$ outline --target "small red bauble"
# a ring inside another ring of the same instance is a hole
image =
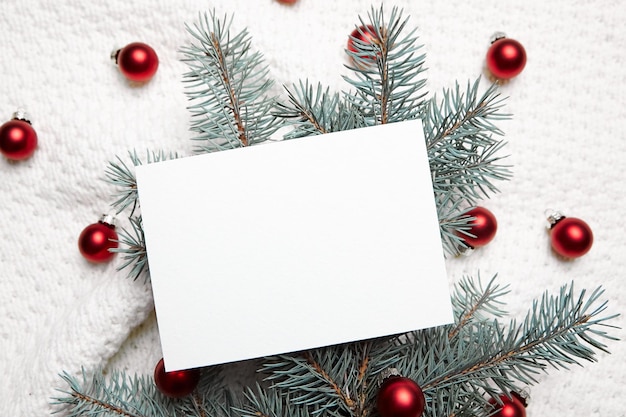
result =
[[[115,253],[108,250],[110,249],[117,248],[118,244],[117,240],[118,236],[115,230],[114,219],[109,216],[103,216],[100,221],[86,227],[81,233],[78,240],[78,247],[83,257],[92,262],[97,263],[107,262],[114,257]]]
[[[518,75],[525,67],[527,59],[524,47],[516,40],[503,37],[494,41],[489,48],[486,57],[486,63],[488,71],[496,78],[502,80],[508,80]]]
[[[470,224],[471,228],[466,232],[476,237],[469,236],[465,234],[459,234],[459,235],[471,249],[483,246],[489,243],[495,236],[497,229],[497,221],[492,212],[485,208],[479,206],[470,210],[466,213],[467,215],[475,218]]]
[[[129,80],[137,82],[146,82],[150,80],[156,72],[159,64],[158,56],[152,47],[144,43],[138,42],[134,42],[115,52],[113,56],[120,70]]]
[[[591,229],[587,223],[580,219],[572,217],[566,217],[559,213],[554,213],[548,219],[551,225],[550,232],[551,246],[556,253],[567,258],[576,258],[584,255],[591,249],[593,242],[593,234]]]
[[[526,417],[526,407],[525,400],[516,392],[511,393],[511,398],[509,398],[505,395],[501,395],[500,399],[503,404],[501,406],[497,403],[495,399],[491,399],[488,401],[499,409],[495,414],[492,414],[493,417]]]
[[[156,365],[154,373],[154,380],[157,387],[161,393],[169,397],[178,398],[188,395],[195,389],[199,381],[201,375],[199,369],[195,369],[167,372],[165,370],[163,358]]]
[[[38,141],[37,134],[23,112],[19,111],[13,114],[13,119],[0,126],[0,152],[8,159],[17,161],[26,159],[32,156],[36,149]]]
[[[371,25],[362,26],[363,25],[353,30],[349,37],[347,44],[347,49],[352,52],[356,53],[358,51],[354,41],[356,40],[360,41],[366,44],[374,44],[378,42],[378,39],[375,28]],[[372,56],[366,56],[362,58],[371,59],[376,59]]]
[[[399,376],[393,376],[384,380],[379,390],[377,397],[377,407],[379,414],[383,417],[420,417],[424,411],[425,405],[425,397],[420,387],[412,380],[408,378]]]

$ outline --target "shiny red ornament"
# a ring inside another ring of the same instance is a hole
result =
[[[189,395],[196,388],[201,376],[199,369],[195,369],[167,372],[165,370],[163,358],[156,365],[154,373],[154,380],[157,387],[161,393],[169,397],[178,398]]]
[[[425,405],[425,397],[420,387],[412,380],[408,378],[399,376],[393,376],[384,380],[379,390],[377,397],[377,408],[381,417],[420,417],[424,411]]]
[[[500,399],[503,404],[499,405],[495,399],[490,399],[489,402],[495,406],[499,410],[494,414],[491,415],[494,417],[526,417],[526,404],[524,399],[516,392],[511,393],[511,398],[509,398],[505,395],[501,395]]]
[[[13,119],[0,126],[0,152],[8,159],[17,161],[27,159],[32,156],[36,149],[38,141],[37,134],[30,122],[26,119],[24,115],[18,111],[14,115]]]
[[[503,37],[494,41],[489,48],[486,57],[486,63],[488,71],[496,78],[502,80],[508,80],[520,74],[526,65],[527,59],[526,52],[521,43],[513,39]]]
[[[347,44],[347,49],[352,52],[356,53],[358,51],[355,43],[355,39],[362,42],[366,44],[374,44],[378,42],[378,38],[376,33],[376,29],[371,25],[363,25],[354,29],[350,35]],[[363,58],[375,60],[376,59],[372,56],[366,56]]]
[[[550,231],[551,246],[556,253],[566,258],[576,258],[584,255],[591,249],[593,242],[593,234],[589,225],[584,221],[578,218],[562,216],[559,212],[550,216],[548,220],[551,224]]]
[[[465,234],[459,234],[466,244],[472,248],[484,246],[490,242],[495,237],[497,230],[497,221],[493,213],[486,208],[478,206],[470,210],[466,213],[467,215],[476,218],[470,224],[470,229],[466,232],[476,237],[469,236]]]
[[[115,253],[108,250],[110,249],[117,248],[118,244],[117,240],[118,236],[116,232],[113,219],[109,216],[103,216],[101,220],[86,227],[81,233],[78,240],[78,245],[81,255],[89,261],[96,263],[101,263],[109,261],[114,257]]]
[[[138,42],[134,42],[115,52],[113,57],[123,75],[130,80],[136,82],[146,82],[150,80],[156,72],[159,64],[158,56],[152,47],[144,43]]]

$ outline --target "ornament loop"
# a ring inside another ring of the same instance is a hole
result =
[[[401,376],[401,375],[397,369],[398,368],[387,368],[380,372],[378,376],[377,384],[379,388],[380,387],[384,381],[391,377]]]
[[[99,220],[99,222],[115,227],[117,222],[115,217],[113,215],[109,214],[102,214],[102,215]]]
[[[12,118],[16,120],[21,120],[29,124],[32,124],[30,120],[30,118],[24,107],[18,107],[16,111],[12,114]]]
[[[116,66],[118,63],[118,56],[121,50],[121,48],[116,48],[111,52],[110,57],[110,58],[114,63]]]
[[[559,221],[566,217],[563,213],[557,210],[549,209],[548,209],[544,211],[544,214],[547,218],[548,223],[547,228],[550,229],[554,227]]]
[[[524,388],[518,392],[512,392],[511,394],[516,397],[518,398],[525,408],[528,407],[528,403],[529,405],[531,399],[530,392],[528,388]]]
[[[496,31],[490,38],[490,43],[492,44],[498,40],[501,39],[506,38],[506,33],[505,33],[501,31]]]

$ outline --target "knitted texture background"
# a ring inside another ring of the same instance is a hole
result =
[[[8,121],[18,105],[26,106],[39,137],[39,147],[33,158],[16,164],[0,159],[0,415],[40,416],[53,410],[48,401],[63,384],[56,374],[108,366],[149,375],[161,355],[149,284],[130,280],[116,271],[120,258],[107,265],[90,265],[78,252],[77,239],[82,229],[108,210],[114,188],[102,181],[107,162],[132,150],[165,150],[190,155],[193,147],[182,77],[186,69],[177,50],[190,40],[183,26],[213,6],[219,14],[234,14],[234,30],[249,28],[255,49],[264,54],[280,95],[281,85],[308,79],[338,90],[349,88],[340,76],[346,73],[345,43],[359,16],[369,12],[371,3],[358,0],[301,0],[291,8],[270,0],[154,1],[3,0],[0,16],[0,122]],[[522,317],[534,298],[574,280],[578,289],[604,286],[611,313],[626,312],[625,184],[626,148],[623,125],[626,116],[626,9],[620,0],[558,0],[421,2],[397,0],[384,5],[403,7],[426,47],[430,94],[476,79],[483,73],[484,59],[491,35],[498,30],[522,42],[528,53],[528,66],[518,78],[501,88],[514,119],[500,125],[505,130],[514,178],[499,185],[502,192],[484,203],[498,218],[499,230],[494,242],[470,256],[446,261],[451,284],[465,274],[480,274],[485,280],[498,272],[499,283],[510,284],[509,309],[513,316]],[[528,416],[626,416],[623,402],[626,385],[626,349],[623,341],[609,343],[613,355],[597,355],[600,362],[539,376],[541,383],[532,388]],[[551,252],[543,214],[548,207],[588,221],[596,235],[593,249],[585,257],[569,262],[560,260]],[[112,50],[138,40],[152,45],[160,57],[160,67],[152,82],[140,87],[130,86],[108,58]],[[612,334],[626,339],[624,317],[619,317]],[[233,371],[243,376],[253,371],[241,366]]]

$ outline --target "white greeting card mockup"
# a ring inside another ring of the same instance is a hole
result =
[[[167,371],[211,365],[377,337],[451,323],[453,318],[431,180],[421,121],[410,121],[272,143],[138,166],[136,172],[155,306],[164,359]]]

